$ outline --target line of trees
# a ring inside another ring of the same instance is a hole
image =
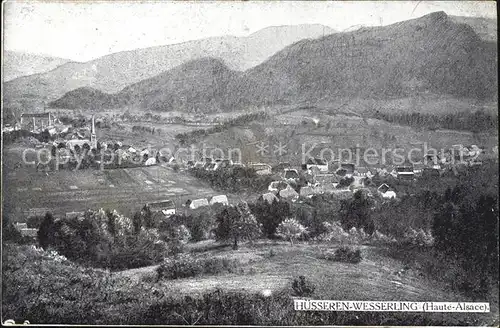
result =
[[[136,125],[135,124],[132,128],[132,132],[145,132],[149,133],[153,135],[156,133],[156,134],[160,135],[162,131],[160,128],[151,127]]]
[[[213,127],[206,129],[198,129],[190,132],[180,133],[175,136],[176,140],[182,145],[187,145],[192,144],[198,142],[202,138],[215,133],[219,133],[232,127],[244,125],[253,121],[257,120],[261,120],[265,119],[269,117],[265,111],[258,112],[249,114],[245,114],[232,119],[226,121]]]
[[[261,175],[257,175],[255,170],[253,168],[243,167],[229,167],[231,168],[212,171],[206,170],[202,168],[192,168],[190,171],[195,177],[210,183],[212,187],[221,190],[227,190],[233,192],[239,192],[247,190],[261,191],[268,187],[273,180],[270,176]]]
[[[394,123],[411,126],[416,128],[439,129],[463,130],[475,132],[479,132],[490,131],[498,128],[498,115],[495,113],[488,113],[483,110],[479,110],[474,112],[469,112],[451,113],[440,115],[421,113],[417,112],[409,113],[398,113],[400,112],[385,113],[378,111],[374,114],[374,118],[383,120]]]

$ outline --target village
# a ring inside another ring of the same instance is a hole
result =
[[[154,194],[149,201],[146,194],[144,205],[156,213],[163,214],[166,221],[172,215],[216,204],[230,205],[233,199],[233,206],[245,198],[263,200],[270,204],[280,200],[295,202],[321,194],[337,194],[340,198],[350,197],[357,191],[363,192],[367,197],[376,199],[381,202],[394,201],[412,192],[412,186],[420,180],[435,180],[445,176],[458,176],[466,174],[468,170],[481,164],[481,156],[485,151],[475,145],[464,146],[460,144],[454,145],[446,152],[427,154],[417,163],[413,164],[408,160],[402,165],[362,165],[338,160],[328,161],[321,158],[310,158],[301,165],[292,165],[288,162],[271,163],[261,162],[256,163],[252,162],[243,163],[223,158],[202,157],[198,154],[198,160],[193,160],[186,156],[175,157],[170,154],[166,156],[159,151],[150,147],[139,147],[110,139],[98,140],[97,129],[105,124],[102,119],[97,119],[92,115],[83,123],[63,124],[53,112],[22,114],[19,124],[4,127],[4,138],[9,141],[9,134],[16,134],[24,137],[33,146],[33,150],[48,149],[51,155],[45,160],[33,161],[36,171],[54,174],[58,171],[91,170],[114,170],[136,168],[161,167],[168,170],[167,175],[188,175],[204,179],[207,175],[236,174],[249,170],[257,177],[264,178],[269,182],[267,186],[251,190],[242,197],[220,194],[216,191],[204,198],[196,198],[196,194],[174,199],[158,199],[159,191],[150,186],[165,180],[152,182],[146,179],[147,188]],[[20,222],[16,224],[21,234],[35,238],[37,229],[27,227],[26,222]],[[22,210],[26,217],[22,220],[28,220],[30,216],[43,214],[47,207]],[[72,210],[66,213],[67,217],[76,216],[84,212]],[[76,190],[78,186],[72,185],[69,189]],[[19,168],[22,164],[17,162],[15,167]],[[43,188],[31,188],[41,192]],[[108,186],[114,188],[113,183]]]

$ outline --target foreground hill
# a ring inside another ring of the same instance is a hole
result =
[[[362,28],[351,32],[334,34],[317,39],[300,41],[282,50],[265,62],[240,74],[236,74],[222,63],[209,59],[203,59],[183,65],[155,77],[135,84],[112,96],[98,93],[91,99],[81,90],[75,90],[50,105],[59,108],[87,108],[132,106],[150,110],[160,110],[211,111],[244,108],[250,105],[274,105],[329,103],[356,98],[365,99],[396,99],[422,94],[446,95],[450,97],[492,101],[497,99],[497,73],[496,43],[483,41],[469,25],[456,23],[443,12],[437,12],[417,19],[406,21],[383,27]]]
[[[59,66],[69,62],[70,60],[62,58],[38,55],[34,54],[21,52],[4,50],[3,55],[3,81],[9,81],[20,77],[34,74],[47,72]]]
[[[215,37],[175,44],[121,52],[112,54],[84,63],[68,63],[47,73],[19,78],[4,84],[4,94],[6,105],[12,107],[34,108],[44,103],[57,99],[69,91],[83,87],[90,87],[106,92],[116,92],[129,85],[154,76],[174,67],[195,59],[205,57],[212,57],[222,59],[232,70],[245,70],[262,62],[281,49],[301,39],[323,36],[335,32],[331,29],[321,25],[300,25],[292,26],[269,27],[254,33],[247,37],[235,37],[231,36]]]
[[[236,259],[240,263],[236,272],[157,282],[154,268],[149,267],[119,272],[85,267],[72,262],[54,252],[50,252],[28,245],[21,246],[8,243],[4,246],[3,277],[5,284],[3,291],[3,313],[5,318],[13,319],[18,323],[28,319],[31,323],[103,324],[114,325],[132,324],[137,325],[184,325],[188,322],[204,325],[320,325],[326,322],[344,325],[385,325],[399,325],[403,324],[447,326],[472,325],[491,325],[498,317],[498,301],[488,298],[492,305],[491,313],[456,313],[452,316],[448,313],[402,313],[344,312],[341,316],[335,312],[299,312],[294,310],[291,285],[294,278],[302,274],[317,286],[314,296],[321,299],[365,300],[449,301],[469,301],[469,297],[464,297],[455,293],[412,270],[402,276],[395,274],[405,266],[403,262],[389,257],[373,247],[362,246],[363,261],[358,264],[339,263],[315,258],[319,246],[302,244],[298,248],[281,243],[268,244],[262,243],[235,251],[224,249],[203,251],[198,257]],[[270,290],[274,297],[261,297],[262,290]],[[327,245],[328,249],[335,250],[337,245]]]

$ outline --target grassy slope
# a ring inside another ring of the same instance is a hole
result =
[[[190,295],[202,293],[210,289],[219,288],[231,290],[244,290],[254,292],[259,292],[265,289],[270,289],[276,291],[290,284],[294,277],[301,275],[305,276],[317,285],[317,297],[322,298],[332,298],[344,300],[411,300],[415,301],[434,300],[461,300],[460,296],[447,291],[444,286],[440,286],[419,276],[417,272],[410,272],[400,277],[395,273],[403,268],[403,263],[382,255],[373,247],[367,246],[361,246],[363,259],[359,264],[353,264],[327,261],[315,257],[321,250],[336,250],[337,245],[321,245],[297,244],[292,246],[287,243],[259,243],[255,245],[246,245],[237,250],[233,250],[229,247],[222,249],[218,248],[210,250],[210,242],[203,242],[201,247],[209,250],[197,254],[201,257],[212,256],[222,256],[232,258],[237,258],[247,264],[243,265],[243,275],[230,273],[217,276],[207,276],[164,282],[168,289],[180,294]],[[125,276],[140,281],[149,279],[157,266],[147,268],[135,269],[120,272],[116,275]],[[271,248],[275,255],[271,257],[269,255]],[[196,249],[197,245],[191,245],[191,250]]]
[[[365,258],[358,264],[349,264],[330,262],[314,259],[317,246],[301,244],[292,247],[283,243],[241,247],[238,251],[224,249],[212,250],[206,243],[201,247],[206,250],[197,256],[215,255],[242,258],[244,273],[202,277],[158,283],[154,282],[153,267],[125,271],[118,273],[81,267],[66,261],[60,261],[45,252],[36,251],[26,246],[4,245],[3,264],[4,272],[3,305],[5,318],[13,318],[17,321],[28,318],[34,323],[43,321],[54,322],[88,322],[89,318],[95,323],[119,323],[141,322],[142,315],[150,305],[165,301],[165,297],[180,298],[185,295],[197,298],[202,293],[217,287],[227,291],[232,290],[259,292],[263,289],[277,291],[283,287],[288,287],[291,279],[302,274],[315,283],[317,287],[315,298],[321,299],[346,300],[467,301],[464,297],[448,292],[444,287],[427,280],[410,271],[399,278],[393,273],[401,268],[402,263],[382,255],[375,248],[363,247],[362,253]],[[468,323],[474,322],[478,325],[490,324],[497,319],[498,307],[494,302],[491,313],[478,315],[448,314],[434,314],[432,318],[445,322],[459,324],[465,317]],[[267,257],[271,248],[276,252],[274,257]],[[336,246],[322,246],[330,249]]]

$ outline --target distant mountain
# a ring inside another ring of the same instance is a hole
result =
[[[116,92],[129,85],[154,76],[174,67],[195,59],[210,57],[222,59],[230,69],[242,71],[261,63],[283,48],[299,40],[323,36],[335,32],[331,28],[320,25],[299,25],[289,26],[270,27],[256,32],[247,37],[235,37],[231,36],[215,37],[175,44],[121,52],[112,54],[84,63],[68,63],[46,73],[19,78],[4,84],[4,101],[7,106],[28,108],[38,106],[60,97],[68,91],[83,87],[89,87],[106,92]]]
[[[220,59],[208,58],[203,58],[186,63],[154,77],[137,83],[127,87],[115,94],[105,94],[98,90],[89,88],[80,88],[69,92],[59,99],[51,103],[49,107],[58,108],[86,109],[117,108],[132,106],[154,110],[165,111],[176,109],[182,109],[190,111],[210,112],[222,110],[227,110],[226,106],[229,102],[230,93],[228,91],[228,86],[236,82],[241,72],[230,70]]]
[[[300,41],[282,50],[264,63],[245,72],[240,82],[233,91],[236,102],[251,102],[255,104],[275,103],[289,104],[303,101],[312,102],[352,97],[371,98],[405,97],[414,94],[427,92],[480,99],[488,99],[497,98],[497,50],[496,43],[483,41],[469,25],[456,23],[443,12],[436,12],[419,18],[381,27],[362,28],[351,32],[334,34],[317,39]]]
[[[333,34],[317,39],[299,41],[285,48],[263,63],[242,73],[233,72],[221,62],[213,59],[196,60],[126,88],[108,99],[106,95],[78,102],[79,98],[87,99],[77,90],[52,103],[53,107],[68,108],[88,108],[89,102],[94,104],[90,107],[98,109],[100,105],[120,107],[133,106],[151,110],[167,110],[173,108],[186,111],[201,110],[205,112],[239,108],[252,105],[293,104],[305,103],[310,104],[356,98],[367,99],[392,99],[427,93],[449,95],[459,98],[471,98],[483,100],[497,100],[497,53],[496,44],[482,40],[469,25],[456,23],[443,12],[437,12],[419,18],[382,27],[363,28],[350,32]]]
[[[451,16],[449,16],[451,20],[457,23],[467,24],[471,26],[481,39],[492,42],[497,42],[497,20],[495,19],[480,17]]]
[[[9,81],[20,77],[34,74],[47,72],[57,67],[70,61],[71,60],[60,58],[14,51],[4,50],[3,55],[3,81]]]

